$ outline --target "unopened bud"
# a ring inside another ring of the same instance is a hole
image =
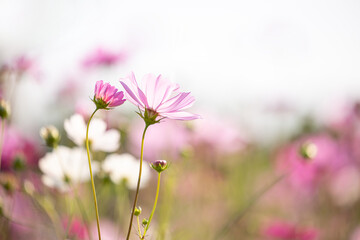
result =
[[[21,155],[17,155],[19,156],[16,156],[12,164],[13,169],[16,171],[21,171],[25,169],[26,167],[26,162],[24,158],[25,157]]]
[[[139,216],[140,215],[142,210],[140,206],[138,207],[136,207],[134,211],[134,215],[137,216]]]
[[[0,118],[4,119],[8,118],[11,112],[10,110],[10,106],[8,102],[2,99],[0,101]]]
[[[142,225],[145,227],[146,227],[149,221],[148,219],[144,218],[142,221]]]
[[[299,150],[300,155],[304,158],[307,159],[314,159],[312,158],[316,157],[318,150],[317,146],[313,143],[309,142],[304,142],[306,143],[302,144]]]
[[[154,162],[150,164],[152,168],[158,172],[159,173],[160,173],[168,168],[168,164],[167,164],[166,160],[158,160],[154,161]]]
[[[40,129],[40,135],[45,142],[47,146],[52,148],[56,148],[60,140],[60,136],[59,132],[57,128],[51,125],[47,126]]]

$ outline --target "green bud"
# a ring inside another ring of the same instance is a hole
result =
[[[64,174],[63,179],[65,183],[70,184],[71,182],[71,178],[66,174]]]
[[[145,218],[142,220],[142,224],[145,228],[149,222],[149,220]]]
[[[140,206],[138,207],[136,207],[134,211],[134,215],[137,216],[139,216],[141,214],[142,210]]]
[[[19,155],[17,156],[16,156],[12,164],[13,169],[16,171],[21,171],[25,169],[26,167],[26,163],[23,156]]]
[[[299,150],[300,155],[304,158],[310,160],[316,157],[318,150],[317,146],[313,143],[310,142],[306,142],[302,144]]]
[[[40,129],[40,135],[45,142],[48,147],[55,148],[57,147],[60,140],[60,136],[59,132],[57,128],[51,125],[47,126]]]
[[[10,110],[10,106],[8,102],[2,99],[0,101],[0,118],[4,119],[8,118],[11,112]]]
[[[159,173],[160,173],[168,168],[168,164],[167,164],[166,160],[157,160],[150,164],[150,165],[153,169]]]

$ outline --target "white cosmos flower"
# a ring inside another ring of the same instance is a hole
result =
[[[42,180],[45,185],[56,188],[62,191],[67,191],[69,187],[67,179],[73,184],[84,182],[89,180],[90,178],[89,170],[86,152],[83,148],[70,148],[63,146],[59,146],[51,152],[47,153],[44,157],[39,160],[39,168],[43,173]],[[99,168],[98,164],[92,162],[93,173],[97,172]]]
[[[123,180],[125,180],[128,188],[133,190],[136,189],[137,185],[139,170],[140,161],[131,155],[126,153],[127,154],[112,154],[107,156],[102,165],[102,169],[109,174],[111,180],[115,183],[119,183]],[[150,166],[145,162],[143,162],[142,171],[142,175],[140,187],[141,188],[146,186],[150,179]]]
[[[116,151],[119,147],[120,139],[120,132],[114,129],[106,130],[106,124],[102,119],[93,118],[90,124],[89,131],[89,142],[91,142],[91,146],[92,150],[97,151],[112,152]],[[86,132],[86,124],[83,117],[79,114],[73,114],[70,118],[65,120],[64,125],[65,130],[68,136],[73,142],[79,146],[85,146]]]

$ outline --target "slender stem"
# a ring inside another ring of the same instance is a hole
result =
[[[101,240],[100,226],[99,219],[98,206],[97,202],[95,186],[93,177],[91,163],[89,147],[88,135],[89,129],[90,124],[91,120],[98,109],[97,107],[90,117],[87,125],[86,136],[86,145],[88,161],[90,174],[94,201],[95,210],[97,223],[97,227],[99,240]]]
[[[0,141],[0,171],[1,169],[1,164],[2,154],[3,142],[5,127],[5,119],[2,119],[1,122],[1,126]]]
[[[137,187],[135,195],[135,197],[132,210],[131,213],[130,221],[128,230],[127,237],[126,239],[129,240],[130,235],[132,227],[133,218],[135,209],[137,202],[139,191],[140,184],[141,178],[142,168],[143,158],[143,154],[144,140],[146,131],[149,126],[150,125],[146,124],[144,129],[142,137],[141,150],[140,161],[139,174],[138,178]]]
[[[155,199],[152,211],[150,215],[149,220],[145,228],[142,239],[146,238],[145,237],[145,235],[149,227],[153,216],[157,205],[158,198],[160,186],[161,176],[161,172],[159,172],[158,175],[157,187]]]
[[[252,197],[252,198],[245,208],[240,209],[235,213],[234,217],[229,220],[217,233],[214,238],[214,240],[221,239],[225,238],[224,237],[228,232],[241,218],[245,216],[245,214],[249,211],[252,206],[258,202],[258,200],[274,186],[283,179],[286,175],[285,175],[278,177],[278,178]]]
[[[83,203],[82,203],[80,198],[76,187],[74,187],[75,199],[78,205],[80,212],[82,216],[82,218],[85,223],[86,229],[89,236],[89,239],[92,240],[92,235],[89,226],[89,220],[84,207]]]
[[[142,233],[141,232],[140,223],[139,216],[137,216],[137,220],[138,230],[139,236],[141,239]]]

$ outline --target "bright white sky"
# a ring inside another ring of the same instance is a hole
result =
[[[360,98],[360,0],[312,0],[292,1],[288,0],[222,1],[212,2],[207,0],[195,1],[178,1],[174,4],[170,1],[88,1],[0,0],[0,58],[6,59],[24,53],[40,58],[48,82],[43,86],[51,92],[76,65],[83,55],[95,46],[107,46],[118,49],[128,49],[133,55],[123,67],[100,77],[114,83],[121,77],[133,70],[139,77],[148,72],[161,73],[180,83],[184,90],[192,91],[198,100],[198,106],[225,112],[242,111],[250,115],[254,108],[283,101],[293,105],[302,111],[315,111],[333,104],[346,98]]]

